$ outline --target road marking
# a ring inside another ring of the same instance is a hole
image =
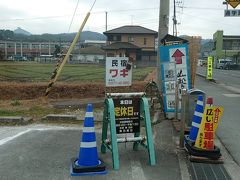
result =
[[[232,74],[231,75],[231,76],[236,77],[240,77],[240,75]]]
[[[236,97],[240,97],[240,94],[223,94],[224,96],[229,97],[235,98]]]
[[[10,141],[15,139],[16,138],[27,133],[31,131],[42,131],[55,130],[59,131],[57,130],[77,130],[81,131],[83,129],[80,127],[67,127],[51,126],[45,126],[41,127],[37,126],[36,127],[32,127],[18,133],[16,135],[10,136],[0,140],[0,146],[5,144]],[[101,129],[95,129],[96,134],[97,133],[101,133]]]
[[[0,141],[0,146],[18,137],[31,131],[31,129],[27,129],[27,130],[21,132],[13,136],[5,138],[1,140]]]

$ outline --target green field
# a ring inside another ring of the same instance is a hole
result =
[[[0,81],[6,81],[29,82],[48,82],[51,76],[51,75],[55,68],[55,64],[43,64],[32,62],[0,62]],[[84,64],[73,64],[75,65],[66,64],[64,67],[59,79],[59,81],[82,81],[87,82],[91,81],[98,82],[104,82],[105,74],[105,67],[97,65],[92,64],[88,65]],[[137,68],[133,70],[133,80],[140,80],[138,81],[144,80],[148,73],[149,73],[154,69],[151,67],[146,67],[144,68]]]

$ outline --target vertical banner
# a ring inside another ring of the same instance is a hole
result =
[[[205,107],[204,112],[199,130],[196,141],[194,146],[201,149],[212,150],[214,149],[214,138],[216,130],[223,112],[223,108],[221,107]]]
[[[188,54],[188,45],[186,44],[179,44],[181,45],[164,46],[160,46],[160,55],[162,71],[162,83],[164,98],[164,104],[165,112],[175,112],[175,93],[176,81],[178,84],[178,91],[179,99],[181,99],[182,89],[190,89],[191,85],[190,84],[190,68]],[[181,109],[181,105],[179,102],[179,110]]]
[[[127,64],[128,62],[128,58],[126,57],[106,57],[106,87],[110,87],[127,86],[131,86],[132,84],[132,68],[129,70],[126,69]]]
[[[212,67],[213,69],[212,64],[212,57],[210,56],[208,57],[207,66],[207,79],[212,80],[212,69],[213,71]]]
[[[140,98],[122,98],[120,99],[113,99],[114,103],[115,116],[116,124],[116,130],[117,134],[128,133],[136,133],[140,132]]]

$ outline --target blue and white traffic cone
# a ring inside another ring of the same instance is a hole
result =
[[[201,95],[198,96],[196,107],[195,110],[193,117],[192,124],[190,131],[189,139],[191,142],[195,142],[198,134],[199,128],[200,127],[203,114],[204,110],[203,101],[203,96]]]
[[[101,174],[105,174],[107,173],[106,168],[104,164],[100,159],[99,161],[97,150],[96,137],[95,133],[94,124],[93,109],[92,104],[88,104],[87,106],[84,123],[83,131],[82,136],[82,140],[80,144],[79,158],[73,158],[71,161],[71,175],[74,176],[92,175]]]

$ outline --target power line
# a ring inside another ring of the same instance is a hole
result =
[[[73,15],[55,15],[57,16],[52,16],[38,17],[22,18],[4,19],[0,19],[0,22],[15,21],[22,21],[35,20],[48,19],[63,18],[67,17],[71,17]],[[158,7],[151,7],[147,8],[141,8],[133,9],[115,10],[107,10],[108,13],[117,13],[122,12],[137,11],[156,10],[160,8]],[[221,8],[216,8],[202,7],[198,7],[184,6],[184,3],[182,6],[178,5],[177,6],[178,8],[185,9],[189,9],[206,10],[225,10]],[[93,14],[102,14],[106,12],[106,11],[94,11],[90,13]],[[75,15],[85,15],[82,13],[78,14]]]
[[[68,29],[68,33],[69,33],[72,23],[76,13],[77,7],[78,9],[79,0],[78,0],[73,14],[70,24]]]
[[[52,16],[38,17],[22,18],[5,19],[0,19],[0,22],[15,21],[19,21],[34,20],[49,19],[62,18],[66,17],[70,17],[73,15],[55,15],[57,16]],[[107,12],[110,13],[128,12],[131,11],[144,11],[149,10],[158,9],[158,7],[151,7],[153,8],[148,8],[132,9],[116,10],[108,10]],[[96,11],[94,12],[94,11],[90,13],[92,14],[101,14],[105,13],[107,11]],[[80,14],[77,13],[76,15],[84,15],[84,13],[80,13]]]

